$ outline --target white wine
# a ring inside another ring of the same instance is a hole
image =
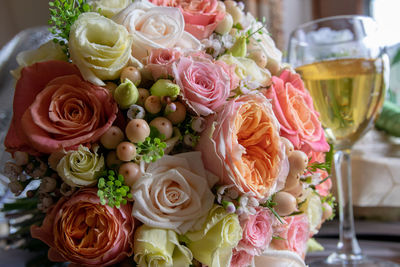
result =
[[[374,59],[355,58],[351,59],[341,59],[317,62],[312,64],[302,66],[296,69],[302,77],[308,90],[312,96],[316,110],[320,113],[320,118],[327,134],[327,136],[333,140],[337,148],[349,148],[372,124],[383,103],[385,94],[384,73],[384,63],[382,59]]]

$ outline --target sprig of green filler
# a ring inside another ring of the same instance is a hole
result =
[[[107,171],[109,172],[104,172],[102,176],[98,181],[98,191],[97,193],[100,199],[101,205],[107,205],[113,208],[113,207],[120,208],[121,203],[123,205],[127,204],[127,200],[132,198],[132,193],[131,195],[129,186],[125,185],[124,178],[121,174],[115,177],[115,172],[111,170]]]
[[[48,30],[55,36],[53,40],[55,43],[59,43],[63,48],[64,52],[68,55],[68,51],[67,42],[69,38],[70,29],[73,24],[82,13],[91,11],[92,7],[87,3],[87,0],[55,0],[50,2],[49,3],[50,19],[47,23],[51,26]]]

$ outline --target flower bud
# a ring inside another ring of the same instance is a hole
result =
[[[239,36],[234,44],[228,51],[232,56],[237,57],[245,57],[247,52],[247,40],[246,36]]]
[[[178,85],[167,79],[158,79],[153,85],[150,89],[151,95],[155,95],[160,97],[164,96],[168,96],[172,98],[172,99],[176,98],[179,94],[180,92],[180,88]]]
[[[144,119],[146,113],[144,108],[141,106],[135,104],[130,106],[127,112],[127,115],[128,119],[132,120],[135,119]]]
[[[14,154],[15,163],[19,166],[22,166],[28,164],[29,160],[29,156],[28,153],[20,151],[16,151]]]
[[[139,97],[139,93],[138,90],[134,84],[128,79],[127,79],[117,87],[114,92],[114,98],[117,103],[121,109],[126,109],[130,107],[132,105],[136,103]]]

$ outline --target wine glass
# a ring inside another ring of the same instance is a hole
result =
[[[318,262],[311,263],[310,266],[371,266],[400,266],[391,262],[370,258],[363,254],[357,241],[355,234],[352,201],[351,162],[350,154],[353,144],[373,126],[374,121],[382,106],[385,96],[389,66],[389,61],[384,49],[379,43],[380,39],[375,21],[370,17],[350,15],[352,16],[339,16],[320,19],[299,26],[291,34],[288,53],[288,61],[302,77],[306,87],[312,96],[315,107],[320,114],[320,118],[328,139],[334,144],[334,154],[335,174],[338,188],[339,236],[337,250],[326,259]]]

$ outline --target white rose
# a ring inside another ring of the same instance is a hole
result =
[[[151,49],[158,48],[168,48],[179,47],[183,49],[198,50],[202,47],[200,43],[194,36],[184,31],[185,25],[184,19],[182,13],[178,8],[168,7],[158,7],[147,1],[139,1],[132,4],[112,18],[113,20],[118,23],[125,26],[134,39],[132,46],[132,56],[141,61],[144,57],[148,56]]]
[[[123,68],[127,65],[130,58],[132,41],[132,38],[124,27],[105,17],[97,13],[89,12],[80,15],[71,28],[69,39],[69,49],[72,61],[79,69],[84,78],[94,84],[102,86],[106,84],[101,80],[113,80],[118,78]]]
[[[95,11],[96,10],[100,10],[100,13],[105,16],[109,18],[113,17],[114,15],[118,13],[129,5],[133,1],[129,0],[91,0],[93,1],[89,1],[89,4],[93,6]]]
[[[304,194],[305,199],[300,208],[300,210],[304,212],[307,216],[308,217],[310,233],[315,234],[317,233],[320,226],[322,222],[323,211],[322,208],[322,203],[320,198],[318,194],[316,194],[313,190],[309,188]]]
[[[22,68],[33,64],[39,62],[47,61],[52,60],[56,60],[67,61],[68,59],[62,48],[59,44],[54,43],[52,39],[42,45],[38,48],[34,50],[22,51],[17,55],[16,60],[19,65],[19,67],[11,72],[11,73],[17,81],[20,77],[20,72]]]
[[[207,216],[208,212],[212,208],[214,200],[214,196],[210,189],[218,179],[205,170],[202,161],[200,152],[190,152],[170,156],[166,155],[156,162],[149,165],[144,176],[143,176],[133,185],[133,195],[134,203],[132,215],[146,225],[157,228],[171,229],[180,234],[184,234],[189,230],[195,230],[200,229]]]

